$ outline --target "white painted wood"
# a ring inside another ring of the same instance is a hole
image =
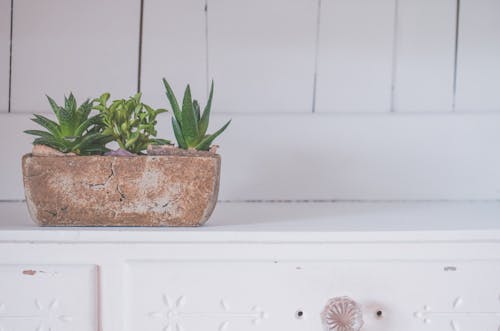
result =
[[[462,199],[500,199],[500,154],[496,152],[500,138],[500,116],[496,114],[428,114],[424,116],[415,114],[355,115],[332,116],[327,114],[305,115],[240,115],[232,114],[233,121],[225,133],[217,139],[222,157],[222,172],[219,199],[224,200],[273,199],[397,200]],[[20,199],[24,197],[21,173],[21,156],[30,150],[31,138],[21,131],[37,127],[26,115],[1,115],[0,120],[0,141],[9,142],[9,148],[4,149],[0,177],[0,199]],[[159,137],[172,137],[168,115],[159,117]],[[215,115],[208,131],[213,132],[231,117],[225,115]]]
[[[162,82],[164,76],[172,86],[178,98],[181,99],[186,85],[190,83],[193,97],[205,104],[207,89],[206,25],[205,14],[205,0],[145,0],[144,5],[142,52],[142,67],[141,88],[145,102],[170,109]]]
[[[187,330],[248,330],[320,330],[319,315],[328,298],[349,295],[362,306],[366,330],[381,331],[439,331],[448,329],[452,322],[463,331],[497,330],[499,322],[500,235],[498,227],[499,204],[456,203],[398,204],[340,204],[333,204],[311,218],[296,217],[298,208],[304,208],[302,215],[309,214],[305,204],[264,204],[261,212],[256,204],[240,205],[232,211],[238,227],[247,222],[247,230],[231,231],[232,224],[221,225],[219,230],[171,228],[36,228],[26,225],[20,217],[17,228],[24,228],[15,235],[6,219],[11,220],[14,203],[1,203],[0,208],[0,283],[0,317],[8,314],[4,298],[28,301],[35,295],[46,297],[55,293],[60,305],[75,315],[70,328],[51,328],[61,330],[98,330],[121,331],[142,329],[161,330],[167,320],[176,321]],[[364,230],[357,234],[335,230],[338,221],[347,225],[353,216],[364,223]],[[37,308],[33,305],[18,305],[17,314],[24,316],[15,322],[25,325],[33,320],[23,317]],[[389,224],[404,231],[385,231],[383,226]],[[301,320],[294,317],[299,308],[305,313]],[[374,317],[377,310],[384,312],[381,320]],[[285,237],[285,233],[295,233],[295,240]],[[319,212],[326,204],[315,204]],[[380,222],[383,228],[378,229],[372,224]],[[392,232],[391,238],[380,236]],[[167,315],[167,302],[172,307]],[[30,330],[27,326],[13,329]],[[482,236],[475,234],[479,226]]]
[[[389,111],[391,103],[391,94],[393,55],[395,0],[368,1],[364,0],[322,0],[321,7],[316,101],[316,112],[374,112]]]
[[[376,331],[408,330],[413,331],[421,330],[440,331],[449,329],[450,321],[462,326],[461,330],[495,330],[498,326],[499,303],[496,299],[500,289],[497,280],[500,275],[500,266],[491,262],[458,263],[453,266],[459,271],[451,272],[444,271],[442,263],[374,262],[311,262],[307,261],[261,262],[216,261],[210,262],[193,261],[132,263],[129,267],[129,281],[130,295],[127,300],[129,307],[127,313],[129,330],[144,328],[151,330],[160,330],[169,326],[173,330],[266,330],[323,330],[319,315],[329,298],[349,295],[362,307],[364,329]],[[303,318],[297,318],[296,311],[304,312]],[[379,310],[383,313],[381,318],[376,318]],[[459,305],[452,306],[458,299]]]
[[[125,304],[124,302],[125,298],[123,279],[123,260],[114,256],[107,256],[99,261],[94,260],[93,263],[99,263],[98,276],[100,286],[99,290],[100,298],[99,303],[100,313],[100,322],[101,328],[97,330],[125,330],[125,322],[122,317]]]
[[[11,8],[11,0],[0,0],[0,113],[4,112],[8,112],[9,92],[10,48],[10,36]]]
[[[460,14],[460,30],[459,37],[456,104],[456,111],[500,111],[500,0],[462,0]]]
[[[500,116],[458,116],[440,115],[423,117],[409,115],[393,116],[389,114],[373,116],[347,116],[310,115],[289,117],[277,116],[259,116],[233,117],[232,125],[217,142],[221,146],[222,166],[220,200],[269,199],[404,200],[423,199],[498,199],[500,195],[500,155],[494,153],[500,140]],[[218,127],[223,123],[222,118],[216,120],[213,127]]]
[[[249,1],[241,0],[208,0],[208,23],[209,77],[214,79],[216,84],[214,104],[214,110],[222,112],[311,112],[313,100],[313,89],[318,0],[299,0],[295,1],[279,0],[272,1],[260,0]]]
[[[68,330],[81,331],[96,330],[98,326],[98,307],[96,303],[98,299],[97,286],[97,277],[95,266],[71,265],[57,265],[33,264],[19,265],[4,264],[1,260],[0,269],[1,280],[0,285],[0,329],[5,330]]]
[[[457,0],[426,0],[422,1],[408,0],[398,0],[396,43],[394,106],[394,111],[451,111],[453,107],[453,96],[455,49],[456,19]]]
[[[0,133],[3,148],[7,151],[11,151],[8,156],[3,157],[1,161],[0,181],[1,185],[5,189],[0,189],[0,200],[19,199],[24,199],[24,191],[22,181],[21,157],[32,148],[31,142],[33,141],[33,138],[23,133],[23,130],[37,127],[34,123],[30,121],[28,115],[24,115],[4,114],[0,119],[0,126],[4,133]]]
[[[415,202],[371,203],[347,202],[325,203],[235,203],[219,202],[209,222],[201,228],[79,228],[69,227],[53,229],[41,228],[31,220],[24,202],[0,203],[0,242],[22,242],[26,241],[36,243],[58,242],[73,243],[170,243],[225,242],[229,243],[275,241],[302,243],[315,241],[340,243],[353,242],[382,242],[391,243],[405,241],[449,242],[466,241],[482,241],[495,242],[500,240],[500,202]],[[117,269],[102,270],[101,274],[114,278],[118,284]]]
[[[33,2],[28,0],[16,0],[14,6],[13,53],[12,76],[12,112],[32,112],[51,111],[45,97],[45,93],[59,101],[72,90],[80,101],[89,97],[97,97],[101,93],[108,91],[116,98],[128,96],[136,92],[137,84],[140,2],[135,0],[115,1],[81,1],[45,0]]]

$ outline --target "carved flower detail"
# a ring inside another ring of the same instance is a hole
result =
[[[337,297],[329,300],[321,315],[325,331],[359,331],[363,325],[362,312],[358,304],[348,297]]]
[[[172,301],[168,296],[164,294],[162,298],[165,306],[166,310],[159,312],[153,312],[148,315],[152,318],[165,318],[167,321],[167,323],[163,329],[163,331],[182,331],[183,329],[180,323],[179,318],[180,313],[179,309],[185,305],[186,299],[183,295],[179,297],[175,301],[175,305]]]
[[[268,314],[259,306],[253,306],[250,311],[232,311],[229,306],[228,302],[224,299],[220,300],[220,310],[194,311],[186,311],[183,309],[187,299],[183,296],[178,297],[175,301],[171,300],[166,294],[163,294],[163,310],[148,313],[149,318],[158,319],[164,323],[163,326],[162,331],[182,331],[186,330],[182,327],[182,322],[188,319],[194,319],[202,317],[214,319],[215,321],[219,320],[218,331],[226,331],[230,326],[231,320],[236,319],[249,319],[253,324],[257,326],[264,320],[268,318]]]
[[[36,331],[41,331],[54,330],[56,326],[62,323],[69,323],[73,321],[72,316],[60,314],[60,305],[58,300],[54,299],[44,305],[40,299],[36,298],[34,302],[37,309],[36,313],[8,315],[4,314],[5,304],[0,303],[0,322],[12,320],[17,320],[21,319],[26,320],[30,320],[38,322],[38,326],[36,327]],[[4,330],[0,324],[0,331],[5,331]]]

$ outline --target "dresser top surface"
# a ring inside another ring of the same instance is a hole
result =
[[[298,242],[421,241],[500,241],[500,202],[318,202],[314,203],[266,202],[220,202],[211,218],[205,226],[194,228],[101,227],[39,227],[31,220],[24,202],[2,202],[0,206],[0,242],[148,242]]]

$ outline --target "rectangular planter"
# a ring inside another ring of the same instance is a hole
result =
[[[189,151],[172,155],[146,155],[126,157],[120,156],[34,156],[28,153],[22,158],[23,176],[26,199],[29,211],[34,221],[43,226],[200,226],[208,220],[217,202],[220,173],[220,155],[209,152],[193,152]]]

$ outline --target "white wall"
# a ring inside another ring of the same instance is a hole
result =
[[[500,199],[500,8],[500,0],[460,0],[430,0],[255,0],[145,0],[142,12],[139,1],[106,1],[18,0],[13,1],[12,53],[10,49],[10,1],[0,0],[0,78],[0,138],[4,153],[0,177],[0,199],[23,199],[19,155],[29,151],[30,138],[20,132],[33,126],[29,121],[29,112],[50,112],[44,94],[48,94],[59,100],[71,90],[81,99],[110,90],[114,97],[127,97],[140,85],[146,101],[158,106],[168,107],[160,80],[165,75],[179,95],[188,81],[192,86],[196,97],[205,102],[209,80],[215,78],[214,124],[233,117],[233,122],[219,142],[223,159],[221,200],[271,199],[320,199],[388,200],[411,199]],[[161,117],[160,134],[168,135],[168,117]]]

